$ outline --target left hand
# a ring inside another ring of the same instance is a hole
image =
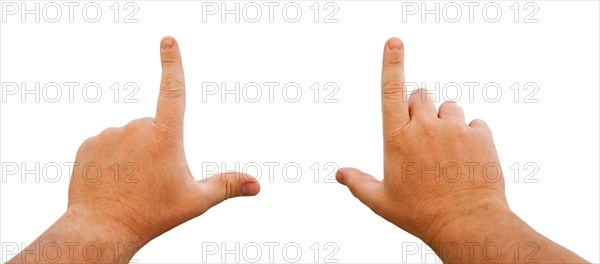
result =
[[[186,160],[183,141],[183,127],[185,104],[185,83],[181,57],[177,43],[172,37],[165,37],[161,43],[162,77],[156,117],[135,120],[120,128],[108,128],[98,135],[88,139],[79,148],[76,158],[76,162],[69,191],[68,212],[72,215],[83,215],[93,217],[95,221],[119,226],[117,230],[130,230],[129,236],[140,246],[172,228],[202,214],[215,205],[229,198],[240,196],[252,196],[258,194],[260,186],[256,179],[248,175],[233,172],[217,175],[201,181],[196,181],[191,173]]]

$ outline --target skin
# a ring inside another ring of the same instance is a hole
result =
[[[416,91],[407,99],[404,85],[404,45],[400,39],[392,38],[387,41],[384,48],[381,85],[384,147],[384,177],[382,181],[355,168],[340,168],[336,176],[338,181],[347,186],[353,195],[383,218],[421,239],[432,248],[444,263],[483,263],[487,262],[508,263],[585,263],[585,260],[536,232],[509,209],[504,190],[504,182],[490,128],[481,120],[474,120],[466,125],[463,109],[456,103],[444,102],[437,111],[433,99],[422,89]]]
[[[437,112],[433,100],[422,90],[417,90],[407,101],[404,88],[404,46],[400,40],[393,38],[385,44],[382,77],[382,99],[384,146],[384,181],[352,168],[341,168],[337,174],[337,180],[348,187],[353,194],[376,213],[426,242],[445,263],[520,262],[563,263],[579,263],[585,260],[537,233],[509,209],[504,192],[504,183],[490,129],[482,120],[475,120],[467,126],[462,109],[457,103],[445,102]],[[156,117],[135,120],[120,128],[108,128],[97,136],[87,139],[78,150],[69,191],[68,210],[50,228],[8,263],[71,262],[126,263],[143,246],[157,236],[199,215],[228,198],[257,195],[261,188],[254,177],[236,172],[217,175],[202,181],[195,181],[188,167],[183,146],[183,121],[185,106],[185,83],[179,48],[174,38],[166,37],[161,42],[161,60],[163,71]],[[494,246],[490,252],[481,249],[488,245]]]
[[[157,236],[205,212],[210,208],[229,198],[240,196],[252,196],[259,193],[260,186],[256,179],[248,175],[234,172],[216,175],[197,182],[189,170],[183,146],[183,126],[185,106],[185,83],[180,51],[177,43],[172,37],[166,37],[161,42],[160,54],[162,66],[162,79],[155,118],[145,118],[132,121],[123,127],[106,129],[96,136],[88,139],[81,145],[76,156],[76,163],[81,164],[73,169],[69,191],[68,210],[50,228],[8,263],[71,262],[127,263],[141,247]],[[103,175],[97,176],[95,168],[99,168]],[[114,173],[117,165],[120,173]],[[87,164],[94,164],[85,169]]]

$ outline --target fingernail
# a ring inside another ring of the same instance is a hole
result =
[[[247,184],[245,184],[241,186],[241,195],[245,196],[249,195],[248,192],[249,191],[247,186],[245,185]]]
[[[388,46],[389,50],[394,51],[398,51],[402,49],[403,48],[403,44],[401,40],[397,38],[393,38],[388,41]]]
[[[166,37],[162,39],[161,44],[161,49],[164,50],[168,50],[172,48],[174,44],[174,39],[171,37]]]

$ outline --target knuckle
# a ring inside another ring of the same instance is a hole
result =
[[[223,197],[223,200],[226,200],[235,196],[236,187],[235,180],[234,181],[235,176],[229,175],[229,173],[222,174],[222,178],[219,182],[221,186],[220,185],[220,190]]]
[[[423,130],[424,133],[432,134],[436,129],[436,122],[430,118],[423,118],[418,120],[419,127]]]
[[[472,124],[480,126],[484,126],[487,127],[487,123],[484,120],[480,119],[474,119],[472,122]]]
[[[168,66],[173,66],[178,64],[179,62],[179,60],[172,56],[161,57],[161,64],[163,67]]]
[[[184,93],[184,83],[180,80],[173,78],[166,78],[161,81],[161,96],[174,97],[182,96]]]
[[[93,145],[93,144],[97,138],[95,135],[94,137],[90,137],[86,139],[82,142],[81,146],[86,146]]]
[[[148,126],[154,119],[150,117],[146,117],[144,118],[136,119],[131,121],[127,124],[124,127],[125,132],[133,132],[138,131],[143,128]]]
[[[109,139],[113,138],[117,133],[118,132],[118,128],[113,127],[109,127],[109,128],[104,129],[97,137],[102,140]]]
[[[182,134],[178,132],[177,128],[172,124],[167,124],[153,121],[150,127],[153,134],[158,143],[161,143],[161,148],[165,144],[169,145],[173,145],[182,140]]]
[[[404,64],[404,60],[403,57],[396,54],[389,56],[385,56],[385,60],[384,63],[385,65],[394,66],[401,66]]]
[[[411,94],[410,95],[411,98],[416,98],[418,97],[423,103],[425,99],[427,94],[427,90],[424,88],[419,88],[414,90],[413,90]]]
[[[431,98],[430,98],[426,89],[422,88],[419,88],[412,91],[409,96],[409,103],[413,104],[416,103],[425,103],[433,99]]]
[[[392,148],[400,147],[401,139],[404,138],[405,134],[405,129],[401,128],[397,128],[395,129],[390,129],[385,131],[384,136],[384,141],[386,145]]]
[[[391,79],[386,81],[382,84],[383,90],[383,94],[386,95],[402,95],[404,92],[404,83],[398,79]]]
[[[423,118],[421,119],[415,120],[416,122],[416,129],[418,132],[420,137],[422,137],[428,140],[433,140],[437,137],[439,133],[439,129],[437,124],[436,121],[431,118]]]
[[[440,105],[440,109],[444,108],[453,107],[460,107],[460,106],[457,102],[453,101],[446,101],[444,102]]]
[[[481,131],[487,135],[491,136],[492,134],[491,128],[488,125],[484,120],[478,119],[474,119],[468,126],[476,130]]]
[[[359,196],[356,184],[356,181],[353,181],[349,183],[349,186],[348,186],[351,193],[355,198],[359,198],[360,200],[360,194]]]
[[[448,127],[449,125],[449,130],[455,135],[461,138],[462,138],[466,137],[469,133],[470,132],[468,128],[469,127],[464,124],[456,121],[450,121]]]
[[[77,155],[84,152],[94,145],[97,139],[97,137],[96,136],[85,139],[83,142],[82,142],[77,151]]]

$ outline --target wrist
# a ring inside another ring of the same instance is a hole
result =
[[[471,205],[468,209],[457,211],[440,218],[430,226],[423,240],[428,244],[445,263],[458,262],[462,263],[469,262],[489,262],[493,260],[512,260],[516,242],[520,243],[516,249],[534,241],[536,232],[510,210],[505,202],[500,200],[493,200]],[[528,238],[527,241],[514,240],[516,238]]]
[[[475,240],[480,241],[483,235],[488,234],[482,230],[499,230],[518,225],[523,222],[508,208],[507,204],[499,200],[492,200],[488,201],[480,201],[476,204],[471,204],[467,207],[458,209],[454,208],[448,212],[437,217],[431,224],[421,239],[433,248],[437,245],[441,245],[449,243],[457,243],[464,242],[468,240]]]
[[[147,241],[142,240],[140,236],[129,227],[122,222],[115,219],[111,219],[100,213],[84,208],[76,206],[70,206],[56,224],[58,230],[57,234],[67,234],[67,237],[57,240],[72,240],[71,242],[80,244],[78,253],[75,247],[76,253],[84,257],[85,260],[100,258],[100,262],[109,262],[128,263],[133,256]],[[96,255],[96,253],[101,253],[101,257]]]
[[[134,254],[138,251],[143,244],[141,240],[125,227],[117,223],[105,220],[90,211],[75,207],[69,207],[65,213],[47,230],[39,237],[8,262],[9,263],[93,263],[129,263]]]

